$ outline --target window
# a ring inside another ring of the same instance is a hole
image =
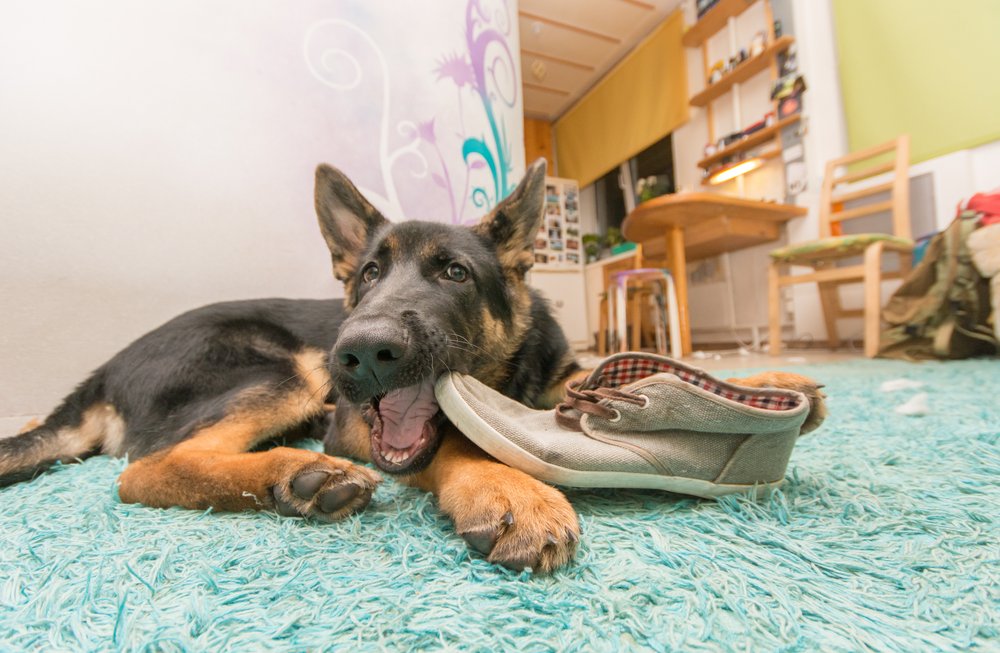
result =
[[[667,136],[641,152],[635,157],[629,161],[632,177],[636,181],[653,177],[657,179],[654,190],[656,195],[674,193],[674,172],[671,134]]]
[[[613,169],[597,180],[595,184],[597,211],[597,226],[599,233],[606,235],[608,228],[620,228],[627,214],[624,195],[620,182],[620,169]]]
[[[621,166],[608,172],[594,182],[596,205],[597,228],[600,234],[606,233],[608,228],[616,228],[620,229],[630,207],[650,197],[675,192],[674,168],[671,136],[669,135],[644,150]],[[639,179],[648,179],[655,176],[655,182],[651,185],[647,182],[643,182],[643,192],[641,196],[635,191]],[[627,179],[631,180],[627,189],[622,188],[626,170],[628,174]],[[626,198],[625,192],[631,193],[632,198]]]

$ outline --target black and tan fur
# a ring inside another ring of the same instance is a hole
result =
[[[340,456],[366,461],[436,495],[462,537],[491,560],[507,566],[548,571],[570,561],[580,534],[576,514],[561,492],[487,457],[437,414],[424,421],[419,438],[401,460],[388,460],[380,442],[385,394],[398,388],[419,387],[448,369],[468,373],[513,398],[533,407],[550,408],[560,399],[564,383],[580,371],[562,333],[542,299],[526,285],[525,275],[533,263],[531,245],[542,218],[545,167],[542,161],[531,166],[520,186],[479,224],[470,228],[423,222],[388,223],[341,173],[325,165],[316,170],[316,207],[322,233],[330,249],[334,274],[345,285],[345,300],[260,300],[215,304],[181,315],[129,345],[82,383],[45,421],[0,442],[0,486],[30,479],[58,461],[68,462],[99,453],[129,457],[130,463],[119,479],[119,496],[123,502],[233,511],[260,509],[331,522],[367,506],[380,474]],[[265,443],[299,436],[323,437],[325,454],[281,446],[260,450]]]
[[[71,461],[101,453],[129,457],[130,464],[120,477],[120,500],[150,505],[229,510],[262,509],[331,522],[365,506],[380,478],[377,472],[336,456],[372,461],[371,424],[378,395],[449,369],[470,373],[528,405],[549,406],[559,389],[579,368],[543,300],[524,283],[532,261],[531,244],[542,216],[544,163],[533,165],[519,187],[475,228],[424,222],[388,223],[335,168],[319,166],[316,179],[316,204],[321,230],[330,250],[335,276],[345,283],[345,301],[265,300],[215,304],[186,313],[137,340],[86,379],[43,423],[0,442],[0,486],[31,478],[57,461]],[[470,543],[501,564],[550,569],[570,559],[579,533],[576,515],[560,492],[490,459],[467,443],[440,415],[434,418],[432,442],[399,465],[375,458],[376,465],[438,495],[442,507]],[[408,352],[391,362],[393,371],[352,378],[352,369],[338,362],[336,345],[384,332],[402,342]],[[325,437],[325,454],[281,446],[257,451],[266,442],[300,435]],[[383,270],[377,282],[366,281],[362,269],[375,263]],[[468,276],[458,282],[447,276],[459,264]],[[327,409],[337,402],[333,420]]]

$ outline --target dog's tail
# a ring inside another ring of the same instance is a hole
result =
[[[98,453],[114,438],[120,441],[124,431],[124,423],[111,406],[103,400],[103,376],[100,370],[75,389],[41,424],[30,424],[20,433],[11,437],[0,437],[0,487],[31,479],[58,462],[74,462]]]

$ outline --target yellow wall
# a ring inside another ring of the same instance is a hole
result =
[[[592,182],[622,162],[634,156],[684,123],[688,117],[688,105],[685,55],[681,40],[684,24],[682,12],[676,10],[671,16],[554,124],[560,176],[577,180],[583,186]]]
[[[1000,37],[1000,0],[833,0],[841,83],[850,150],[856,150],[891,139],[901,132],[910,132],[912,139],[911,162],[917,162],[1000,139],[1000,71],[998,67],[998,41]]]

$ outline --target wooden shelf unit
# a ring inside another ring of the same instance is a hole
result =
[[[754,4],[755,0],[721,0],[710,9],[682,35],[682,44],[687,47],[697,47],[725,26],[729,18],[737,16]]]
[[[708,143],[718,142],[715,122],[714,101],[737,88],[739,84],[768,69],[772,82],[778,79],[779,71],[778,60],[780,55],[796,42],[791,35],[776,36],[774,19],[770,0],[762,0],[764,19],[764,30],[768,43],[762,52],[738,65],[718,80],[690,98],[689,105],[704,108],[708,130]],[[683,34],[682,43],[688,47],[699,47],[706,81],[711,73],[710,51],[708,40],[723,29],[730,30],[730,44],[735,34],[734,19],[755,4],[756,0],[720,0]],[[782,154],[781,129],[800,119],[800,115],[794,115],[762,129],[728,146],[698,162],[698,167],[715,175],[743,162],[742,158],[713,170],[712,168],[728,158],[769,141],[774,141],[774,147],[756,156],[765,160],[776,158]],[[737,125],[743,123],[739,102],[733,101],[734,121]],[[706,175],[701,184],[708,186],[709,175]],[[773,110],[777,114],[777,104],[772,102]],[[744,175],[756,169],[742,171]]]
[[[740,160],[726,165],[712,171],[712,174],[704,178],[701,182],[703,186],[709,186],[713,185],[709,181],[710,177],[741,164],[745,162],[745,160]],[[764,161],[779,157],[782,152],[782,148],[779,146],[758,154],[750,158],[758,158]]]
[[[800,120],[802,115],[797,113],[787,117],[759,130],[748,136],[699,161],[697,165],[701,168],[707,170],[714,165],[731,156],[740,152],[745,151],[777,137],[783,128]]]
[[[777,39],[769,45],[758,55],[743,62],[716,82],[708,85],[700,92],[690,99],[690,105],[698,107],[704,107],[710,102],[729,91],[735,84],[744,82],[768,68],[777,54],[785,50],[794,43],[794,37],[786,35]]]

